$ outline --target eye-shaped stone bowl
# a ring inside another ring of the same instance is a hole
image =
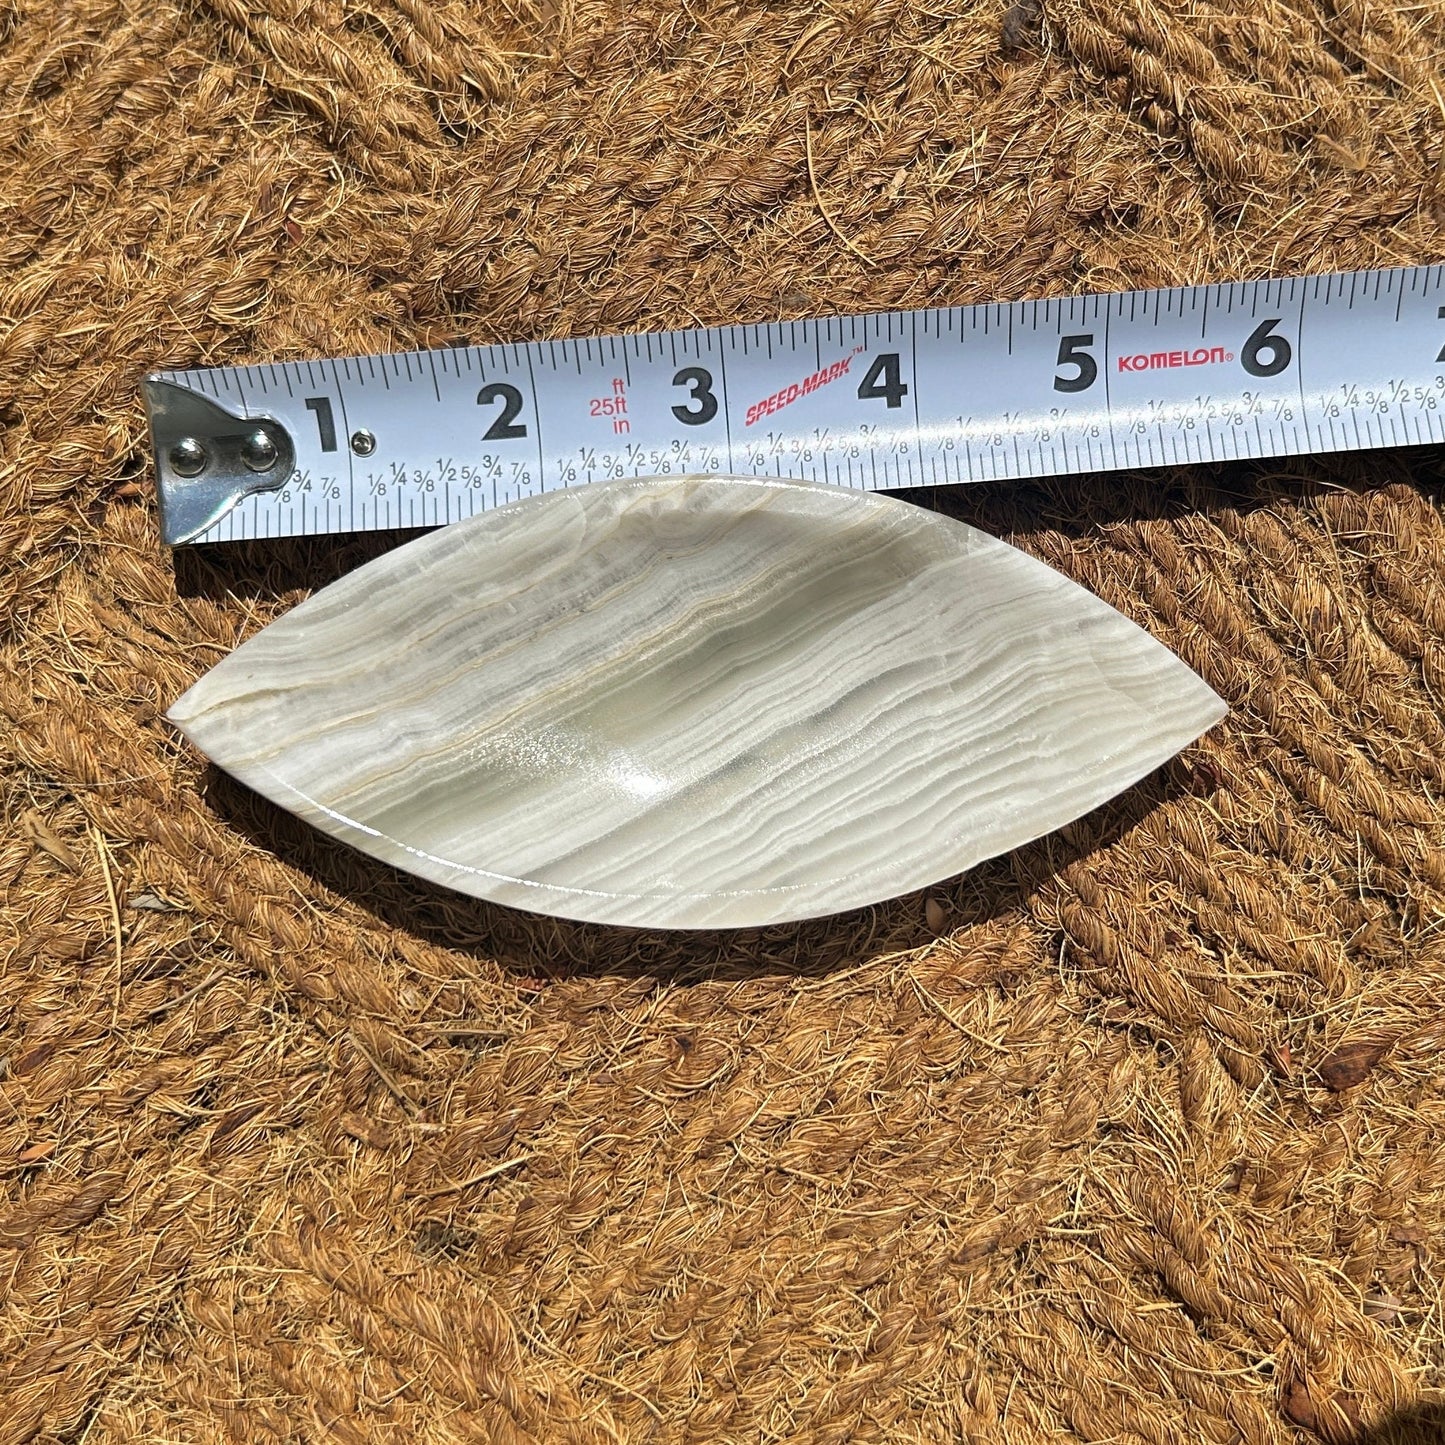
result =
[[[537,496],[420,537],[325,588],[243,644],[176,701],[168,716],[201,751],[246,784],[340,840],[430,880],[510,906],[582,920],[668,928],[755,926],[813,917],[884,900],[946,878],[1061,826],[1131,785],[1223,717],[1224,703],[1166,648],[1083,588],[996,538],[893,498],[789,480],[689,476],[617,481]]]

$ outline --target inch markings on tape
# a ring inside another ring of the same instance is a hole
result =
[[[154,373],[143,382],[156,456],[164,539],[171,544],[441,525],[534,493],[624,476],[702,472],[789,476],[870,490],[1445,442],[1445,267],[1433,266],[612,337],[475,346],[437,351]]]

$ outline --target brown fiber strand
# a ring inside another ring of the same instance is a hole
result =
[[[0,1327],[0,1441],[713,1442],[1426,1442],[1445,1420],[1445,1258],[1445,540],[1437,449],[979,487],[913,498],[1017,541],[1153,631],[1230,700],[1227,722],[1110,806],[922,896],[795,927],[684,938],[571,925],[466,901],[339,849],[202,766],[161,720],[171,699],[248,634],[395,539],[335,538],[167,553],[160,547],[137,379],[146,369],[774,318],[1437,261],[1445,218],[1445,7],[1341,0],[1114,0],[619,4],[607,0],[17,0],[0,11]]]

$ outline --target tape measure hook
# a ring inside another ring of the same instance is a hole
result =
[[[274,419],[240,417],[196,392],[150,375],[142,383],[158,474],[162,535],[167,545],[179,546],[203,534],[248,495],[281,488],[293,475],[296,463],[295,445],[286,429]]]

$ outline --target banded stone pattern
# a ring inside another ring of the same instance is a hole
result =
[[[624,479],[535,497],[419,538],[325,588],[245,643],[186,692],[168,716],[204,754],[251,787],[351,845],[441,884],[516,907],[578,919],[663,927],[749,926],[816,916],[882,900],[947,877],[1062,825],[1127,787],[1221,719],[1224,703],[1161,644],[1077,584],[991,536],[893,498],[789,481],[717,477]]]

